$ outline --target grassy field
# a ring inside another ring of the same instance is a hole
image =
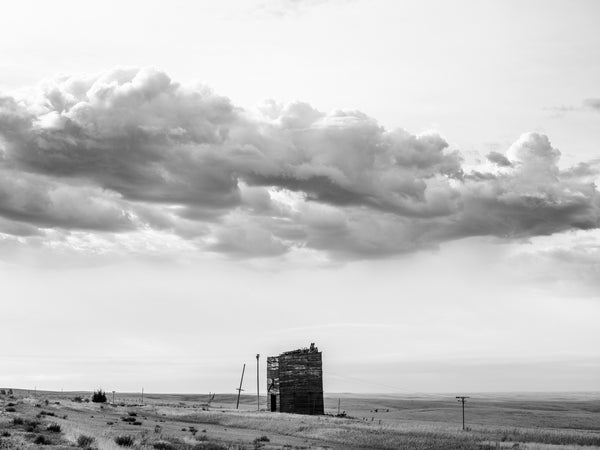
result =
[[[397,396],[393,395],[361,395],[343,394],[326,397],[326,416],[307,416],[261,412],[256,411],[255,397],[243,395],[239,410],[235,410],[235,395],[217,395],[208,407],[208,395],[181,395],[159,394],[145,395],[143,406],[139,394],[117,394],[115,403],[102,404],[84,401],[91,398],[91,392],[31,392],[15,389],[12,394],[0,395],[0,448],[67,448],[187,450],[236,449],[498,449],[514,448],[536,450],[571,449],[600,449],[600,394],[471,395],[466,408],[467,431],[462,430],[460,406],[452,396],[434,395]],[[336,417],[338,401],[348,417]]]

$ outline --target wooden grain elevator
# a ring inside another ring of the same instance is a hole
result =
[[[310,347],[286,352],[279,355],[267,358],[267,405],[269,411],[301,414],[320,415],[324,414],[322,366],[322,354],[315,345],[311,343]]]

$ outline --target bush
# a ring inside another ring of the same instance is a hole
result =
[[[138,413],[132,411],[128,412],[128,415],[132,417],[136,417],[138,415],[136,414]]]
[[[153,443],[153,445],[154,449],[159,450],[176,450],[176,448],[172,443],[165,441],[160,441]]]
[[[106,393],[101,389],[99,389],[93,393],[92,398],[92,402],[99,403],[105,403],[107,400]]]
[[[4,389],[0,389],[0,395],[6,395],[6,390]]]
[[[91,448],[91,447],[95,441],[95,438],[91,436],[84,435],[80,435],[77,440],[77,446],[81,448],[87,449]]]
[[[35,438],[34,443],[37,445],[51,445],[52,443],[53,442],[46,437],[42,435],[39,435]]]
[[[210,442],[206,443],[200,443],[196,444],[191,448],[194,450],[228,450],[228,447],[224,446],[224,445],[213,442]]]
[[[31,432],[36,431],[40,422],[33,420],[27,420],[25,423],[25,429],[27,432]]]
[[[255,442],[270,442],[270,439],[265,435],[264,435],[260,437],[255,439]]]
[[[75,396],[72,400],[73,402],[77,402],[79,403],[83,402],[83,398],[80,396]]]
[[[62,432],[61,431],[61,427],[60,425],[56,423],[51,423],[53,424],[49,424],[46,429],[51,432],[58,433]]]
[[[6,406],[11,407],[17,406],[16,405],[16,404],[12,402],[10,402],[6,404]]]
[[[16,412],[16,409],[13,407],[8,407],[4,409],[6,410],[4,411],[9,412]]]
[[[131,436],[123,435],[121,436],[116,436],[114,440],[117,445],[126,447],[130,447],[134,445],[134,438]]]
[[[12,424],[16,426],[17,425],[23,425],[24,422],[23,418],[19,417],[14,417],[12,420]]]
[[[122,421],[132,423],[136,421],[136,418],[134,417],[130,417],[124,416],[126,417],[121,417],[121,419]]]
[[[11,435],[11,433],[7,431],[3,431],[1,434],[2,437],[10,437]]]

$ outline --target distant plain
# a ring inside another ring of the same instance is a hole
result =
[[[482,449],[516,448],[536,450],[547,449],[600,449],[600,393],[561,393],[471,394],[466,405],[466,431],[462,430],[461,407],[451,394],[328,394],[325,399],[326,416],[308,416],[265,412],[266,398],[261,398],[261,412],[257,411],[256,396],[242,395],[239,410],[235,409],[236,396],[232,394],[217,394],[209,405],[209,395],[191,394],[145,394],[143,406],[140,393],[116,393],[114,406],[111,392],[107,393],[107,404],[89,402],[92,392],[64,392],[30,391],[14,389],[12,395],[0,395],[0,448],[80,448],[117,449],[124,448],[170,450],[237,449]],[[132,446],[126,447],[114,442],[120,437],[131,437]],[[347,417],[337,417],[338,409]]]

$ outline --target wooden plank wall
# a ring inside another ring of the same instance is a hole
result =
[[[276,395],[275,402],[276,400],[275,411],[280,411],[279,399],[280,395],[279,370],[279,357],[267,357],[267,405],[268,411],[273,411],[271,401],[272,398],[271,395],[274,394]]]
[[[271,411],[271,393],[277,394],[278,405],[276,411],[304,414],[324,414],[322,368],[322,352],[310,351],[299,351],[297,352],[289,352],[282,354],[278,357],[269,357],[267,361],[268,384],[271,388],[268,397],[268,406]]]

